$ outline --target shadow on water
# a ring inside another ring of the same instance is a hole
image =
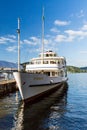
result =
[[[39,101],[32,104],[25,104],[21,101],[20,101],[17,113],[15,114],[14,121],[14,128],[13,126],[12,130],[58,130],[60,129],[58,123],[58,121],[61,117],[66,111],[67,98],[68,84],[66,83],[64,83],[63,86],[54,93],[46,97],[45,97],[41,100],[39,100]],[[55,121],[54,119],[55,117]]]

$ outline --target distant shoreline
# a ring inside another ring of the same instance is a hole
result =
[[[82,68],[78,67],[72,66],[67,66],[67,72],[74,73],[87,73],[87,67],[80,67]]]

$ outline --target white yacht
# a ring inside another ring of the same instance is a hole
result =
[[[26,101],[28,98],[28,101],[31,101],[47,93],[48,92],[55,90],[57,88],[63,83],[67,81],[66,61],[65,57],[61,57],[59,56],[54,52],[50,50],[45,52],[44,51],[43,45],[44,43],[44,34],[43,32],[42,41],[42,52],[39,56],[39,57],[31,59],[29,63],[26,66],[26,72],[22,72],[20,69],[20,46],[19,48],[20,42],[20,23],[18,18],[18,49],[18,72],[14,72],[14,76],[18,86],[22,99],[22,100]]]
[[[57,56],[58,55],[54,52],[52,51],[48,51],[44,53],[44,61],[42,64],[42,57],[40,53],[40,56],[37,58],[30,59],[32,60],[26,65],[26,72],[14,72],[15,79],[16,79],[20,92],[23,100],[28,99],[32,100],[33,99],[37,96],[39,96],[45,92],[51,89],[55,89],[53,88],[58,87],[59,84],[67,80],[66,62],[66,61],[65,57],[61,57]]]

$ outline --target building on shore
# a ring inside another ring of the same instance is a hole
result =
[[[0,61],[0,80],[3,80],[14,79],[13,72],[13,71],[17,71],[17,63],[15,63],[4,61]]]

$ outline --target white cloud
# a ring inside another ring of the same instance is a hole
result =
[[[60,32],[57,28],[51,28],[50,31],[53,32],[57,33]]]
[[[48,44],[52,43],[52,38],[51,38],[46,39],[45,37],[44,42],[44,44]]]
[[[67,35],[77,36],[81,36],[85,33],[82,31],[70,30],[66,30],[65,33],[69,34]]]
[[[64,35],[56,35],[54,39],[55,42],[72,42],[74,40],[74,36],[69,36],[68,34],[68,37],[65,33]]]
[[[63,34],[56,35],[54,38],[54,41],[57,42],[73,42],[75,40],[79,40],[77,41],[84,39],[86,36],[87,38],[87,33],[86,28],[87,26],[83,26],[85,29],[85,31],[81,29],[79,30],[65,30],[63,33]],[[52,40],[53,40],[53,39],[52,38]]]
[[[39,40],[39,38],[33,36],[29,38],[31,39],[31,40],[35,42],[38,42]]]
[[[9,47],[5,49],[9,52],[16,52],[17,46],[9,46]]]
[[[10,34],[7,36],[13,39],[16,39],[16,36],[14,35],[10,35]]]
[[[55,20],[54,23],[55,25],[62,26],[69,25],[70,23],[70,21],[65,21]]]
[[[24,42],[23,43],[32,45],[33,43],[30,41],[26,39],[22,41]]]
[[[66,36],[62,35],[58,35],[55,37],[55,41],[58,42],[62,42],[66,40]]]
[[[58,34],[56,35],[46,35],[46,37],[44,39],[44,43],[47,49],[48,47],[49,49],[49,45],[53,46],[51,47],[55,46],[56,48],[56,44],[60,42],[64,42],[62,43],[67,42],[73,42],[75,40],[79,41],[85,38],[86,36],[87,38],[87,33],[86,29],[87,25],[86,24],[84,25],[83,26],[79,31],[79,29],[77,30],[69,30],[71,29],[67,30],[63,31],[64,32],[59,32],[59,36]],[[40,38],[33,36],[28,39],[30,40],[27,39],[23,40],[23,44],[24,43],[31,45],[36,46],[36,45],[41,46],[42,42],[42,40]],[[57,32],[59,30],[55,30],[58,28],[52,28],[51,31]]]
[[[2,37],[0,37],[0,44],[6,43],[6,38]]]
[[[86,31],[87,29],[87,24],[83,25],[84,26],[80,29]]]
[[[9,35],[5,36],[1,36],[0,39],[0,44],[5,44],[9,42],[12,43],[16,42],[16,38],[15,35]]]
[[[31,40],[25,39],[24,38],[23,43],[31,45],[36,45],[40,44],[41,40],[38,38],[33,36],[29,38]]]
[[[71,41],[77,38],[79,39],[77,40],[85,39],[83,38],[87,37],[87,32],[86,31],[78,30],[65,30],[67,31],[63,31],[67,34],[68,34],[68,38],[72,40]]]

